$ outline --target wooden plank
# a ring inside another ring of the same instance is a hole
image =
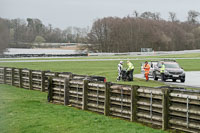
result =
[[[172,125],[177,125],[187,127],[187,124],[185,120],[177,119],[178,118],[173,118],[169,120],[169,123]],[[198,122],[199,123],[195,122],[189,122],[188,127],[191,128],[198,129],[200,132],[200,123]]]
[[[171,103],[173,104],[169,107],[169,111],[173,111],[182,112],[186,113],[187,111],[186,105],[176,104],[175,104]],[[198,110],[200,110],[200,106],[194,106],[190,105],[190,108],[188,112],[192,114],[200,115],[200,111]]]
[[[118,113],[110,111],[110,115],[113,116],[126,119],[130,119],[130,116],[128,115],[126,115],[122,113]]]
[[[131,86],[129,85],[121,85],[117,84],[113,84],[109,87],[113,90],[115,90],[120,89],[120,91],[122,87],[124,91],[131,91]]]
[[[88,106],[88,110],[99,113],[103,114],[104,112],[105,111],[97,108],[96,108]]]
[[[70,89],[69,93],[72,94],[77,95],[78,93],[79,96],[83,94],[82,92],[72,91]]]
[[[82,84],[83,86],[83,84],[82,80],[72,80],[74,79],[70,80],[70,84],[74,84],[77,85],[77,84],[81,86]]]
[[[192,94],[194,95],[188,94],[174,93],[170,93],[171,98],[172,97],[185,98],[185,100],[188,96],[189,99],[197,100],[200,100],[200,95],[197,93]]]
[[[64,78],[56,77],[55,77],[51,80],[56,83],[56,82],[61,83],[59,82],[64,83]]]
[[[83,81],[83,96],[82,101],[83,99],[83,104],[82,108],[83,110],[87,110],[88,94],[88,86],[89,80],[85,79]]]
[[[88,83],[88,86],[92,88],[93,87],[97,88],[95,87],[97,87],[106,89],[105,88],[105,84],[101,83],[94,83],[90,82],[92,83]]]
[[[68,101],[71,103],[77,104],[82,106],[82,101],[78,100],[79,101],[71,99]]]
[[[24,69],[22,69],[22,73],[28,73],[30,71],[26,68]]]
[[[149,119],[152,120],[150,119],[162,122],[162,116],[160,115],[161,116],[153,114],[152,117],[148,114],[150,113],[145,112],[141,112],[141,111],[137,113],[137,117]]]
[[[170,97],[170,100],[171,102],[182,103],[186,104],[187,103],[187,99],[185,98],[184,98]],[[196,100],[190,99],[189,102],[190,106],[191,104],[196,105],[198,105],[196,106],[200,105],[200,100]]]
[[[154,96],[154,94],[158,95],[162,95],[162,91],[159,89],[150,88],[152,89],[147,88],[149,89],[144,88],[140,88],[139,87],[138,92],[143,93],[152,93]]]
[[[145,118],[139,118],[136,120],[142,123],[147,123],[161,127],[162,125],[162,123],[158,121],[153,120],[155,121],[153,121]]]
[[[53,101],[54,100],[58,100],[63,102],[64,101],[64,97],[56,96],[52,96]]]
[[[105,92],[105,96],[104,109],[104,114],[105,116],[109,116],[110,108],[110,89],[111,83],[110,82],[106,82],[105,85],[106,87]]]
[[[32,74],[41,75],[42,71],[39,71],[36,70],[32,71]]]
[[[111,95],[120,94],[121,96],[121,90],[123,90],[123,95],[125,95],[130,96],[131,94],[131,90],[127,90],[123,88],[119,88],[121,89],[110,89]]]
[[[41,86],[34,84],[33,83],[32,87],[38,89],[36,90],[41,90]]]
[[[137,104],[146,106],[150,106],[150,101],[144,100],[140,100],[140,98],[137,102]],[[153,101],[152,107],[161,108],[162,108],[162,103],[161,105],[160,101]]]
[[[151,98],[151,94],[149,93],[138,93],[138,97]],[[154,95],[156,94],[152,95],[153,100],[154,99],[157,99],[162,100],[162,95]]]
[[[129,109],[124,109],[112,107],[111,106],[110,111],[120,113],[127,115],[131,116],[129,115],[131,115],[131,110]],[[130,117],[129,118],[130,120]]]
[[[128,107],[131,107],[131,104],[123,103],[110,100],[110,104],[114,106],[115,105]]]
[[[95,102],[96,103],[97,102],[97,98],[92,97],[88,96],[88,103],[91,102]],[[100,103],[104,103],[105,101],[104,97],[103,99],[100,99],[99,97],[98,102]]]
[[[93,97],[95,97],[96,99],[97,95],[98,94],[93,93],[88,93],[88,96]],[[98,95],[98,97],[104,99],[105,98],[105,94],[102,95],[101,93],[100,95]]]
[[[91,107],[99,109],[104,110],[104,106],[103,105],[99,105],[91,103],[88,103],[88,107]]]
[[[150,112],[150,107],[149,106],[137,105],[138,110],[141,110]],[[162,109],[156,108],[152,108],[152,113],[155,113],[153,112],[158,113],[162,114]]]
[[[183,112],[171,111],[170,110],[169,115],[171,115],[171,117],[177,117],[182,118],[186,120],[187,118],[186,113]],[[190,113],[188,117],[191,121],[192,119],[195,120],[200,121],[200,115],[191,114]]]
[[[32,81],[35,82],[33,81],[37,82],[41,82],[43,80],[35,78],[33,76]]]
[[[98,91],[97,90],[101,92],[105,92],[105,88],[100,88],[96,87],[88,86],[88,90],[94,91]]]
[[[169,127],[172,129],[176,129],[174,130],[178,131],[176,130],[185,132],[190,133],[198,133],[199,130],[192,129],[188,129],[181,126],[173,125]]]

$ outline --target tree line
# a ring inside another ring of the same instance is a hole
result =
[[[182,22],[176,17],[176,13],[172,12],[169,12],[169,20],[165,20],[160,17],[160,13],[144,12],[140,14],[136,11],[132,15],[121,18],[117,17],[107,17],[95,20],[91,28],[69,27],[63,30],[54,27],[50,24],[45,26],[40,19],[27,18],[26,20],[22,19],[6,19],[0,18],[0,54],[6,47],[12,47],[29,48],[33,46],[30,44],[46,42],[51,43],[64,43],[68,42],[75,43],[80,43],[89,44],[79,48],[82,50],[86,49],[90,52],[137,52],[141,50],[141,48],[151,48],[156,51],[184,50],[195,49],[200,49],[200,24],[198,19],[200,15],[200,13],[196,11],[188,11],[187,21]]]
[[[58,28],[53,28],[51,24],[47,26],[44,25],[41,20],[38,19],[28,18],[26,20],[22,19],[13,19],[9,20],[9,19],[0,18],[0,28],[2,28],[0,32],[1,37],[0,40],[1,46],[1,50],[2,50],[6,47],[14,47],[27,48],[31,47],[31,44],[36,43],[41,43],[45,42],[52,43],[70,43],[68,42],[75,43],[85,43],[87,42],[86,37],[89,29],[88,28],[70,27],[65,28],[67,29],[62,30]]]
[[[139,51],[143,48],[153,48],[153,50],[158,51],[183,50],[200,49],[200,25],[198,19],[200,13],[196,11],[188,11],[187,21],[183,22],[179,21],[176,16],[176,13],[172,12],[169,12],[169,19],[168,21],[161,18],[159,13],[146,12],[139,14],[136,10],[132,16],[128,16],[123,18],[115,17],[106,17],[95,21],[88,35],[88,41],[90,45],[86,45],[89,51],[98,52],[130,52]]]

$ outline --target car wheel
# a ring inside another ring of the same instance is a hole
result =
[[[185,79],[181,79],[181,82],[184,83],[185,81]]]
[[[158,77],[157,77],[155,72],[153,72],[153,76],[154,80],[158,80]]]
[[[172,79],[174,83],[175,81],[176,83],[176,79]]]

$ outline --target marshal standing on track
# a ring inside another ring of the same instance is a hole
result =
[[[146,61],[143,68],[145,72],[146,81],[150,80],[149,79],[149,76],[150,66],[147,61]]]

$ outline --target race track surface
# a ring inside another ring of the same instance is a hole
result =
[[[181,83],[180,80],[178,80],[175,82],[174,82],[171,80],[167,80],[165,83],[165,84],[170,85],[174,85],[184,87],[199,88],[200,90],[200,71],[189,71],[184,73],[186,73],[186,79],[184,83]],[[138,78],[142,78],[145,79],[143,74],[135,74],[134,77]],[[151,78],[150,76],[150,80],[153,80],[152,76]],[[162,82],[160,79],[157,81]]]

